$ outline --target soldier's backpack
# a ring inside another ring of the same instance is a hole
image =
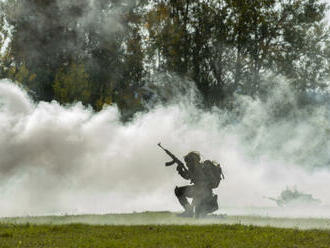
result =
[[[217,163],[213,161],[207,160],[203,162],[203,170],[208,182],[210,187],[212,188],[216,188],[218,187],[221,180],[225,178],[224,177],[221,166]]]

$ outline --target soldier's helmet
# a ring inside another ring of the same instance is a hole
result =
[[[184,155],[184,159],[187,164],[194,163],[199,163],[201,161],[201,157],[200,153],[196,151],[191,151],[193,152],[189,152],[185,157]]]

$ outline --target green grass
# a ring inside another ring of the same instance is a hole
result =
[[[8,224],[0,224],[0,248],[15,247],[47,247],[51,248],[60,247],[91,247],[95,248],[102,247],[163,247],[177,247],[198,248],[202,247],[207,248],[215,247],[228,248],[268,247],[270,248],[274,247],[283,248],[287,247],[298,248],[316,247],[321,248],[330,247],[330,231],[310,230],[285,229],[269,227],[261,227],[238,225],[155,225],[129,226],[90,225],[82,224],[54,225]]]
[[[330,219],[304,219],[270,218],[251,216],[229,216],[223,217],[219,216],[198,220],[191,218],[179,218],[174,213],[166,212],[143,212],[145,213],[93,215],[28,217],[6,218],[0,218],[0,248],[17,247],[32,247],[36,248],[45,247],[49,248],[62,247],[89,247],[93,248],[104,247],[141,247],[161,248],[170,247],[177,248],[181,247],[194,248],[209,248],[213,247],[222,248],[276,247],[281,248],[289,247],[296,248],[314,247],[321,248],[330,247]]]

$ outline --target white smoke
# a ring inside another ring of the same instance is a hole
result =
[[[328,164],[319,165],[330,160],[326,151],[330,144],[325,135],[329,122],[326,105],[315,107],[311,110],[298,110],[296,98],[282,79],[265,100],[237,96],[237,112],[222,111],[216,108],[207,112],[196,107],[192,101],[184,100],[165,105],[159,104],[148,112],[139,114],[130,122],[122,124],[117,106],[109,106],[97,113],[79,103],[64,107],[55,102],[47,102],[34,103],[22,89],[7,80],[1,80],[0,85],[0,193],[2,200],[0,207],[0,216],[55,213],[87,213],[126,212],[152,210],[168,210],[177,211],[181,209],[173,193],[175,185],[185,185],[189,183],[178,176],[174,167],[165,168],[164,163],[170,159],[155,145],[160,141],[180,158],[191,150],[199,150],[204,158],[219,161],[223,166],[226,178],[215,192],[219,194],[220,206],[244,207],[251,206],[275,206],[272,202],[262,196],[276,196],[287,186],[296,186],[301,191],[312,194],[326,205],[330,203],[328,192],[330,171]],[[294,114],[282,119],[278,115],[277,108],[283,106],[283,101],[288,101],[284,105],[290,107]]]

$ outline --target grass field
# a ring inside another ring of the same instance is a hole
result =
[[[258,220],[260,225],[263,218],[255,217],[234,217],[216,217],[200,220],[178,218],[174,214],[167,212],[160,213],[120,214],[105,215],[61,216],[13,218],[0,218],[0,248],[13,247],[96,247],[187,247],[191,248],[198,247],[228,247],[232,248],[261,247],[290,247],[294,248],[303,247],[330,247],[330,229],[300,230],[296,228],[279,228],[267,226],[265,221],[263,226],[254,226],[246,224]],[[278,223],[288,221],[284,219],[277,219]],[[304,221],[318,222],[317,218]],[[234,224],[236,220],[247,225]]]

